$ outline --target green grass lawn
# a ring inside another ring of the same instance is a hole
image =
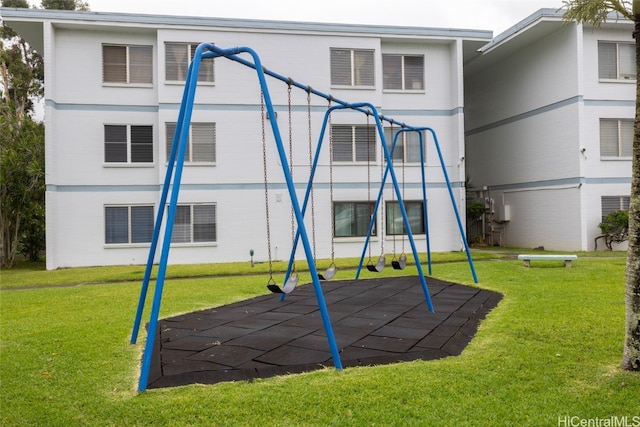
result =
[[[624,255],[600,257],[579,256],[572,269],[562,267],[563,262],[535,263],[531,269],[510,258],[482,262],[497,255],[482,253],[474,255],[481,287],[501,292],[505,297],[482,324],[475,338],[460,356],[427,362],[419,361],[338,371],[330,367],[322,371],[246,382],[194,385],[136,393],[144,331],[135,347],[129,343],[143,268],[134,266],[46,271],[25,267],[0,273],[0,422],[6,426],[145,425],[215,425],[284,426],[365,425],[488,426],[505,425],[558,426],[559,416],[585,420],[628,416],[628,422],[640,424],[640,374],[620,371],[624,326]],[[161,317],[227,303],[265,293],[266,265],[249,266],[245,263],[221,266],[169,266]],[[462,254],[434,254],[433,275],[441,279],[472,285],[471,274]],[[353,260],[343,260],[337,278],[353,279]],[[382,275],[415,274],[415,266],[401,272],[387,268]],[[372,277],[373,273],[363,272],[361,278]],[[110,282],[91,286],[81,283]],[[68,283],[76,286],[53,286]]]

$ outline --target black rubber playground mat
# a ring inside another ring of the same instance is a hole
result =
[[[290,373],[300,373],[334,365],[313,286],[300,285],[281,302],[280,295],[271,293],[236,303],[160,320],[156,337],[148,388],[169,387],[196,383],[209,384],[226,381],[248,380]],[[435,312],[428,311],[419,276],[322,282],[323,291],[343,367],[383,364],[413,360],[431,360],[460,354],[473,337],[481,320],[503,297],[494,292],[428,278],[427,282]]]

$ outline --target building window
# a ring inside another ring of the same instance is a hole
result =
[[[200,163],[214,163],[216,160],[216,123],[196,123],[192,122],[190,126],[188,139],[185,156],[185,162]],[[169,157],[172,147],[174,135],[176,128],[176,123],[166,123],[166,148],[167,158]]]
[[[426,164],[426,150],[424,132],[410,131],[412,132],[401,132],[398,136],[395,149],[393,151],[392,157],[394,162],[420,163],[420,135],[422,133],[423,151],[424,160]],[[389,151],[391,152],[394,136],[390,127],[384,128],[386,143]],[[392,129],[394,133],[398,131],[398,127]]]
[[[631,158],[633,146],[633,119],[600,119],[600,147],[601,157],[616,158]]]
[[[373,202],[334,202],[334,233],[335,237],[349,237],[366,236],[369,228],[372,214],[375,206]],[[375,225],[371,235],[376,235]]]
[[[149,125],[104,125],[104,139],[105,143],[104,158],[106,163],[153,163],[153,127]]]
[[[331,137],[333,145],[332,154],[333,161],[342,162],[376,162],[376,144],[377,140],[376,135],[376,127],[371,125],[370,126],[362,125],[332,125],[331,132]]]
[[[605,42],[598,42],[598,56],[599,78],[609,80],[636,80],[636,74],[635,47],[634,43],[627,43]]]
[[[338,86],[349,86],[374,87],[374,50],[345,49],[339,48],[331,48],[330,52],[331,68],[331,85]]]
[[[385,202],[386,210],[386,233],[390,235],[405,235],[407,234],[399,204],[397,201]],[[423,202],[421,201],[404,201],[404,203],[412,233],[413,234],[425,234]]]
[[[152,46],[114,45],[103,45],[103,83],[110,83],[135,84],[151,84],[153,76],[152,51]]]
[[[151,242],[154,226],[154,211],[153,206],[105,206],[105,244],[123,244],[146,243]]]
[[[191,43],[165,43],[165,80],[170,81],[185,82],[189,65],[194,58],[196,49],[199,44]],[[198,75],[198,82],[214,82],[214,62],[213,58],[202,58]]]
[[[196,204],[192,205],[177,205],[172,236],[172,243],[186,243],[217,242],[217,229],[216,204]]]
[[[424,91],[424,56],[418,55],[410,55],[382,54],[383,70],[383,89],[392,90],[413,90]]]
[[[602,220],[604,221],[607,215],[613,212],[621,210],[625,211],[629,211],[630,200],[630,196],[602,196],[601,199]]]

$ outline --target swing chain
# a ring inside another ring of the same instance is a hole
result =
[[[405,203],[405,175],[406,153],[407,149],[406,144],[407,146],[406,139],[406,135],[402,134],[404,135],[402,135],[405,140],[403,144],[402,170],[402,195],[403,203]],[[405,235],[406,231],[404,229],[404,221],[403,223],[402,246],[402,255],[404,255],[405,251]]]
[[[311,113],[311,88],[307,92],[307,110],[308,132],[308,148],[309,160],[310,174],[313,164],[312,148]],[[313,249],[314,259],[316,258],[316,240],[315,217],[315,210],[314,199],[313,184],[311,183],[310,195],[311,205],[312,236]]]
[[[371,170],[370,157],[371,152],[370,149],[371,142],[370,139],[370,125],[369,114],[367,111],[366,116],[366,127],[367,149],[367,184],[368,194],[367,199],[369,207],[370,216],[369,218],[371,219],[374,213],[371,207],[371,175],[370,168]],[[371,264],[371,245],[369,242],[368,249],[368,254],[369,256],[368,263]]]
[[[288,126],[289,148],[289,165],[290,173],[293,180],[293,151],[292,122],[291,92],[292,90],[292,80],[289,80],[287,93],[288,101]],[[293,204],[292,203],[291,210],[291,237],[292,243],[295,238],[295,220]],[[295,259],[295,255],[294,257],[292,267],[292,273],[293,275],[297,274],[296,270]]]
[[[273,275],[272,261],[271,242],[270,229],[269,208],[268,185],[267,169],[266,146],[265,117],[265,106],[264,95],[261,91],[261,125],[262,141],[263,163],[264,180],[265,200],[265,205],[267,236],[268,253],[269,273],[269,283],[274,282]]]
[[[333,137],[332,116],[330,111],[329,116],[329,177],[330,199],[330,217],[332,222],[335,222],[334,204],[333,172]],[[332,264],[334,263],[335,253],[335,223],[331,226],[331,258]],[[331,99],[329,99],[328,108],[331,108]]]
[[[385,234],[384,236],[385,228],[385,217],[384,212],[385,208],[384,197],[384,189],[382,189],[382,197],[381,201],[382,203],[380,209],[380,220],[381,224],[380,229],[381,251],[381,255],[384,256],[384,248]],[[380,165],[380,180],[381,184],[382,182],[384,166],[383,168],[384,161],[381,159],[384,159],[384,148],[382,142],[380,145],[381,158]]]
[[[392,211],[392,216],[391,220],[393,235],[392,233],[393,240],[392,238],[393,244],[393,260],[396,260],[396,238],[397,230],[395,229],[396,211],[395,207]],[[391,120],[390,129],[390,136],[391,146],[392,150],[390,154],[392,165],[393,165],[395,149],[393,143],[395,139],[393,124],[393,120]],[[393,188],[391,192],[392,204],[395,199],[395,188]]]

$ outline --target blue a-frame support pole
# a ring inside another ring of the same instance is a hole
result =
[[[397,131],[394,137],[392,148],[392,153],[395,148],[398,135],[402,132],[418,132],[419,136],[421,165],[423,200],[423,212],[425,223],[425,229],[427,245],[427,252],[429,271],[431,275],[431,260],[430,241],[428,229],[428,216],[426,187],[424,146],[422,136],[422,131],[427,131],[431,133],[445,180],[456,220],[474,282],[478,284],[478,279],[462,223],[453,192],[451,183],[446,168],[436,133],[431,127],[407,127]],[[380,187],[363,250],[359,263],[356,275],[358,279],[363,263],[363,262],[376,219],[376,216],[383,193],[388,172],[391,171],[393,177],[393,166],[388,162],[382,178]],[[403,203],[400,210],[404,209]],[[408,236],[411,234],[408,228]],[[404,227],[408,227],[408,223]]]
[[[340,356],[315,265],[313,255],[295,190],[293,179],[287,167],[288,161],[278,126],[263,68],[256,52],[246,47],[225,50],[203,42],[196,50],[194,59],[189,68],[189,75],[186,83],[174,140],[178,140],[171,152],[161,198],[161,205],[157,208],[163,211],[172,177],[171,194],[163,242],[147,336],[143,357],[138,389],[141,392],[146,390],[149,376],[162,296],[175,215],[188,137],[188,133],[195,96],[195,91],[200,64],[203,57],[233,57],[241,53],[248,53],[254,61],[252,68],[256,70],[284,174],[312,278],[316,296],[335,367],[342,370]],[[136,341],[139,329],[158,238],[151,246],[141,292],[132,338],[132,342]],[[163,214],[158,213],[153,235],[159,237]],[[178,145],[177,159],[174,158],[176,145]],[[171,165],[175,162],[175,168]]]
[[[313,185],[313,181],[327,126],[329,116],[334,110],[341,109],[352,109],[360,111],[364,110],[365,114],[370,114],[378,118],[377,123],[381,123],[377,130],[382,128],[381,119],[378,115],[377,111],[371,104],[363,103],[357,103],[346,105],[336,105],[329,108],[325,113],[318,141],[313,159],[302,208],[302,215],[305,215],[307,205]],[[386,156],[387,164],[384,174],[383,184],[380,189],[370,226],[369,232],[366,238],[362,256],[356,274],[356,279],[359,278],[363,260],[373,225],[375,222],[375,212],[377,212],[387,175],[391,172],[394,185],[394,189],[398,194],[398,199],[405,226],[408,234],[408,238],[413,250],[416,246],[409,225],[409,221],[399,188],[392,164],[389,164],[387,157],[391,156],[395,147],[398,133],[395,134],[391,152]],[[433,307],[424,275],[417,255],[417,251],[413,251],[416,263],[424,290],[426,301],[430,311],[433,311]],[[291,273],[292,268],[299,240],[299,229],[295,236],[287,270],[284,281],[286,282]],[[431,274],[431,263],[428,233],[427,234],[427,247],[429,267],[429,274]],[[381,143],[385,151],[388,150],[383,132],[381,134]],[[422,135],[420,135],[421,148],[421,158],[424,159],[422,144]],[[423,174],[423,187],[426,185]],[[425,229],[428,230],[428,225],[425,223]],[[280,299],[284,299],[285,295],[283,294]],[[426,192],[425,194],[425,205],[426,207]],[[425,212],[425,221],[427,217]]]

